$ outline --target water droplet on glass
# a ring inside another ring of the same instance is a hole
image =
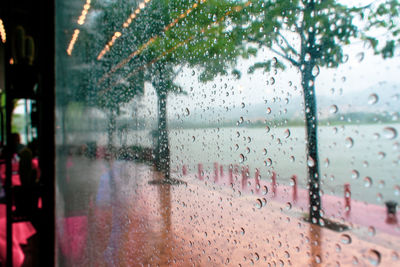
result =
[[[270,84],[273,85],[275,84],[275,80],[272,76],[270,79]]]
[[[266,186],[264,186],[262,192],[263,195],[266,195],[268,192],[268,187]]]
[[[313,158],[309,156],[307,160],[307,165],[310,167],[314,167],[315,166],[315,162]]]
[[[292,208],[292,204],[289,202],[287,202],[285,206],[286,210],[290,210]]]
[[[240,154],[239,158],[240,156],[240,163],[243,163],[245,160],[245,156],[242,154]]]
[[[386,154],[383,152],[379,152],[378,155],[378,159],[382,160],[383,159],[385,158]]]
[[[359,62],[363,61],[364,57],[364,53],[363,52],[359,52],[361,53],[358,53],[356,57]]]
[[[354,179],[358,179],[359,177],[359,172],[356,170],[352,170],[351,174],[351,178]]]
[[[348,149],[349,148],[353,147],[354,143],[353,139],[351,137],[347,137],[345,140],[345,145]]]
[[[315,65],[312,70],[312,74],[315,78],[316,77],[319,75],[320,71],[319,66],[317,65]]]
[[[399,258],[399,256],[397,252],[395,251],[394,250],[391,254],[391,257],[393,261],[397,261]]]
[[[369,226],[368,229],[368,233],[370,236],[374,236],[376,233],[376,231],[374,227],[373,226]]]
[[[284,132],[284,136],[285,138],[289,138],[291,133],[289,129],[286,129]]]
[[[322,261],[321,257],[318,255],[316,255],[315,258],[315,262],[318,264],[320,264]]]
[[[335,105],[331,105],[329,109],[329,112],[332,114],[334,114],[338,112],[338,107]]]
[[[240,234],[244,235],[245,233],[245,229],[244,228],[240,228]]]
[[[256,207],[259,209],[261,209],[263,205],[262,201],[260,200],[262,199],[257,199],[256,202]]]
[[[368,188],[371,187],[372,183],[372,179],[371,178],[367,176],[367,177],[364,178],[364,186]]]
[[[272,159],[271,158],[267,158],[265,162],[264,160],[265,167],[266,166],[268,167],[272,165]]]
[[[243,101],[241,104],[241,108],[245,108],[245,103]]]
[[[383,133],[385,137],[385,138],[389,139],[393,139],[397,137],[397,132],[395,128],[391,127],[386,127],[383,129]]]
[[[195,136],[192,136],[192,140],[194,143],[196,139]]]
[[[378,266],[380,264],[381,260],[381,254],[377,250],[371,249],[367,252],[367,258],[370,263],[375,266]]]
[[[185,115],[188,116],[190,115],[190,111],[187,107],[185,110]]]
[[[374,94],[370,94],[368,98],[368,104],[372,105],[377,103],[379,100],[379,98],[377,94],[373,93]]]
[[[330,164],[330,162],[328,158],[327,157],[324,161],[324,164],[326,168],[328,168]]]
[[[268,125],[264,128],[266,128],[266,132],[269,133],[270,131],[270,127]]]
[[[352,240],[350,236],[346,234],[342,234],[340,238],[342,244],[349,244],[353,241]]]
[[[263,151],[263,155],[267,155],[267,149],[264,148]]]
[[[272,108],[268,107],[266,112],[268,113],[266,114],[270,114],[272,110],[270,109]]]

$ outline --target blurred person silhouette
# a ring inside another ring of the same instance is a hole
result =
[[[21,184],[29,186],[30,185],[36,180],[32,178],[32,152],[30,148],[21,144],[20,139],[20,135],[17,133],[12,133],[12,143],[13,163],[15,159],[17,164],[17,170],[20,177]],[[14,172],[14,167],[13,170]]]

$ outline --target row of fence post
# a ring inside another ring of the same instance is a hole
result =
[[[393,224],[397,223],[396,210],[397,203],[390,201],[386,203],[387,208],[387,212],[386,223]],[[346,216],[349,216],[351,212],[351,191],[350,184],[346,183],[344,186],[344,204],[345,212]],[[248,179],[250,178],[249,166],[243,166],[241,170],[241,185],[242,189],[247,188]],[[298,183],[297,176],[294,174],[291,178],[292,194],[292,200],[295,202],[298,198]],[[224,176],[224,170],[223,166],[214,161],[214,182],[218,182],[219,178]],[[233,184],[233,173],[238,174],[239,170],[239,166],[230,164],[228,168],[229,182],[231,184]],[[256,167],[254,180],[255,182],[255,190],[258,194],[261,186],[260,183],[260,170]],[[276,173],[272,171],[271,181],[271,185],[272,189],[273,197],[276,197],[277,193]],[[198,179],[204,180],[204,173],[203,164],[199,162],[198,167]],[[186,176],[188,173],[186,165],[183,165],[182,170],[183,175]]]

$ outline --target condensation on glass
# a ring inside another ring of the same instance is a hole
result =
[[[161,1],[83,0],[58,0],[56,13],[57,129],[57,263],[61,266],[324,266],[399,266],[400,230],[396,205],[400,199],[399,88],[399,3],[395,0],[367,1],[296,1],[176,0]]]

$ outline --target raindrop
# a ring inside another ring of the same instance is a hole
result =
[[[268,192],[268,187],[266,186],[264,186],[262,192],[263,195],[266,195]]]
[[[275,84],[275,80],[272,76],[270,79],[270,84],[273,85]]]
[[[256,202],[256,206],[259,210],[260,209],[263,207],[263,204],[261,199],[257,199]]]
[[[327,157],[324,161],[324,164],[326,168],[328,168],[330,164],[330,162],[328,158]]]
[[[368,188],[372,186],[372,179],[371,178],[367,176],[367,177],[364,178],[364,186]]]
[[[310,156],[308,156],[307,163],[308,166],[310,167],[314,167],[315,166],[315,162],[313,158]]]
[[[270,109],[272,108],[268,107],[266,112],[268,113],[266,114],[270,114],[272,110]]]
[[[188,116],[190,115],[190,111],[187,107],[185,110],[185,115]]]
[[[317,65],[315,65],[312,70],[312,74],[315,78],[316,77],[319,75],[320,71],[319,66]]]
[[[385,137],[385,138],[389,139],[393,139],[397,137],[397,132],[395,128],[391,127],[386,127],[383,129],[383,133]]]
[[[367,252],[367,258],[370,263],[375,266],[378,266],[380,264],[381,260],[381,254],[377,250],[371,249]]]
[[[270,128],[267,124],[266,128],[266,132],[269,133],[270,132]]]
[[[400,195],[400,186],[399,185],[395,185],[394,188],[394,193],[397,197],[398,196]]]
[[[363,52],[359,52],[361,53],[358,53],[356,57],[357,57],[357,59],[359,62],[363,61],[364,57],[364,53]]]
[[[242,154],[240,154],[240,163],[243,163],[245,160],[245,156]]]
[[[264,160],[265,167],[266,166],[268,167],[272,165],[272,159],[271,158],[267,158],[265,162]]]
[[[290,253],[287,251],[285,251],[284,254],[286,258],[290,258]]]
[[[241,108],[245,108],[245,103],[243,101],[241,104]]]
[[[196,139],[195,136],[192,136],[192,140],[194,143]]]
[[[358,179],[359,177],[359,172],[356,170],[352,170],[351,174],[351,178],[354,179]]]
[[[266,206],[267,202],[266,198],[263,198],[262,201],[263,206]]]
[[[284,136],[285,138],[289,138],[291,134],[290,130],[288,129],[287,128],[284,132]]]
[[[383,159],[385,158],[386,154],[383,152],[379,152],[378,155],[378,159],[382,160]]]
[[[368,229],[368,233],[370,236],[374,236],[376,233],[376,231],[374,227],[373,226],[369,226]]]
[[[340,240],[341,238],[341,243],[344,244],[349,244],[353,241],[352,240],[350,236],[346,234],[342,234]]]
[[[399,258],[399,256],[397,252],[393,251],[391,254],[391,256],[392,260],[393,260],[397,261]]]
[[[292,208],[292,204],[289,202],[287,202],[285,206],[286,210],[290,210]]]
[[[379,98],[377,94],[373,93],[369,95],[368,100],[368,104],[372,105],[377,103],[379,100]]]
[[[240,234],[244,235],[245,233],[245,229],[244,228],[240,228]]]
[[[263,155],[267,155],[267,149],[264,148],[263,151]]]
[[[320,264],[322,261],[321,257],[318,255],[316,255],[315,258],[315,262],[318,264]]]
[[[347,137],[345,140],[345,146],[348,148],[352,148],[354,144],[354,142],[352,138],[351,137]]]
[[[331,105],[329,109],[329,112],[332,114],[334,114],[338,112],[338,107],[335,105]]]

